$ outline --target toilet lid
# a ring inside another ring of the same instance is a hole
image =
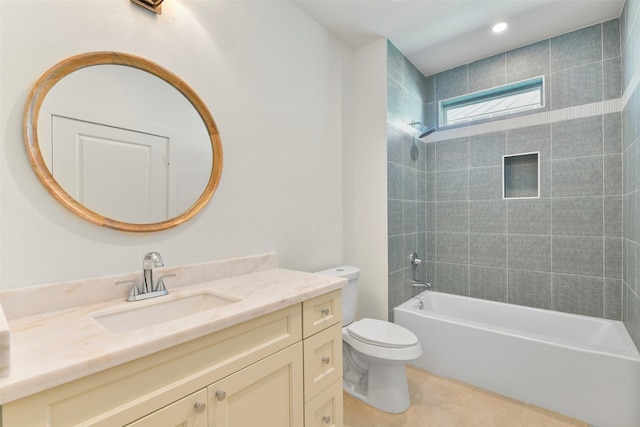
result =
[[[389,322],[380,320],[366,318],[353,323],[348,328],[348,333],[354,338],[367,343],[384,347],[403,348],[414,346],[419,343],[415,334],[403,327]]]

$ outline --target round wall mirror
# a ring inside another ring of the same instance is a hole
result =
[[[211,198],[220,180],[223,162],[221,141],[215,122],[203,101],[187,84],[174,74],[160,66],[143,58],[128,54],[112,52],[93,52],[75,56],[58,63],[41,76],[30,93],[26,105],[23,126],[25,148],[34,171],[47,190],[63,205],[79,216],[96,224],[120,230],[146,232],[166,229],[178,225],[194,216]]]

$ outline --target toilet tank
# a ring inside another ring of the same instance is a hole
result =
[[[348,283],[346,287],[342,289],[342,314],[343,324],[349,324],[355,320],[355,312],[357,300],[357,293],[360,269],[352,266],[342,266],[317,272],[315,274],[321,274],[344,278],[348,279]]]

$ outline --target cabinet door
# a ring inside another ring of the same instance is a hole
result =
[[[160,426],[171,427],[207,427],[207,412],[206,408],[207,394],[207,390],[203,389],[176,402],[150,414],[132,423],[127,425],[127,427],[156,427]]]
[[[298,427],[303,425],[302,344],[297,343],[217,382],[208,387],[210,427]]]

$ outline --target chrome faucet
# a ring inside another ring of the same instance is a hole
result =
[[[417,280],[415,276],[416,270],[417,265],[422,264],[424,260],[418,259],[418,254],[414,251],[409,257],[409,258],[413,272],[412,279],[412,284],[413,288],[423,288],[427,289],[432,290],[432,286],[429,282]]]
[[[143,268],[142,281],[142,294],[156,291],[157,289],[154,288],[153,275],[153,267],[160,267],[164,266],[164,262],[161,255],[156,252],[151,252],[144,255],[142,267]]]
[[[156,285],[154,285],[153,272],[154,267],[161,267],[165,265],[161,255],[156,252],[150,252],[145,255],[143,259],[142,270],[142,282],[140,287],[133,281],[119,282],[115,284],[125,283],[131,285],[131,289],[126,301],[137,301],[160,296],[167,295],[168,291],[164,283],[164,279],[168,277],[175,277],[175,274],[167,274],[159,277]]]

